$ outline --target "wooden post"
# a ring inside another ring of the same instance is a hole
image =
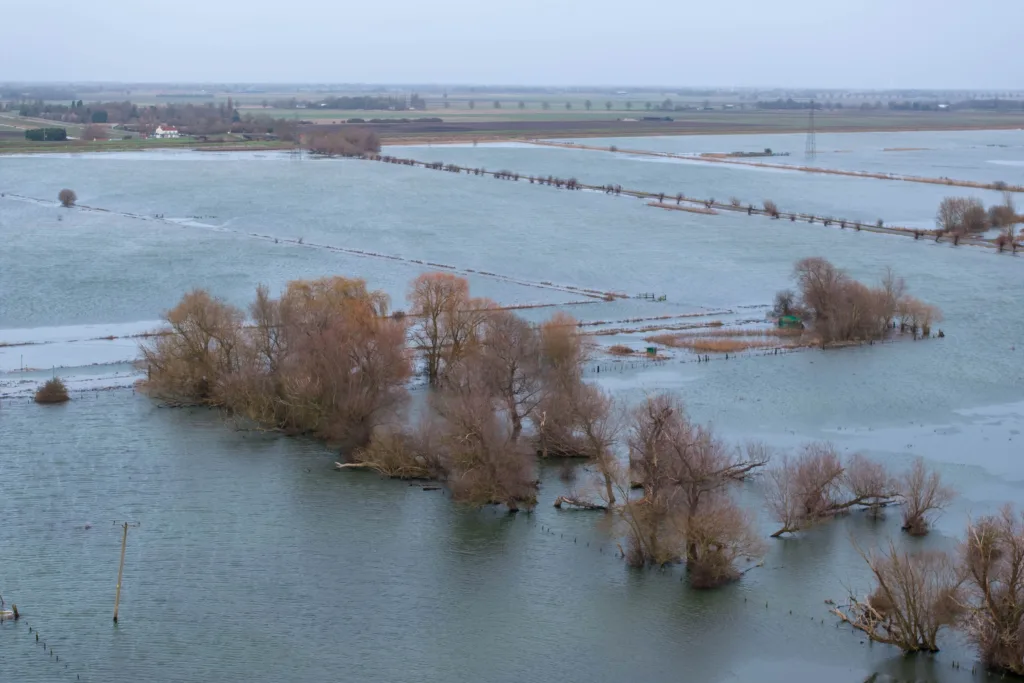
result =
[[[116,586],[116,590],[114,610],[113,620],[116,625],[118,619],[118,614],[121,586],[122,581],[127,539],[128,525],[126,521],[123,525],[123,535],[118,577]]]
[[[118,576],[116,588],[115,600],[113,620],[116,625],[118,621],[118,614],[121,589],[126,549],[127,535],[129,526],[138,526],[138,524],[129,525],[129,522],[123,522],[123,535]]]

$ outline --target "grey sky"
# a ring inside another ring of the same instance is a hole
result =
[[[1024,21],[1024,1],[1020,0],[664,0],[333,0],[176,0],[172,2],[143,2],[139,0],[56,0],[43,6],[23,0],[0,0],[0,80],[194,82],[422,82],[549,85],[570,84],[869,87],[874,88],[1024,88],[1024,47],[1016,41]]]

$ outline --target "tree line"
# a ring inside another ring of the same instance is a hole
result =
[[[855,510],[874,517],[899,504],[905,533],[924,536],[955,494],[920,457],[905,472],[892,474],[883,463],[859,454],[844,457],[829,443],[809,443],[793,454],[773,452],[763,444],[728,445],[709,427],[691,419],[678,395],[655,393],[630,409],[581,377],[589,351],[573,318],[559,311],[538,326],[471,293],[466,279],[446,273],[426,273],[412,281],[408,293],[409,314],[392,310],[387,294],[368,289],[364,280],[337,277],[291,282],[277,299],[262,285],[246,312],[195,289],[165,315],[166,330],[142,347],[148,394],[173,405],[201,405],[223,408],[241,422],[289,434],[308,434],[338,445],[344,454],[342,468],[367,468],[389,477],[441,480],[455,500],[472,505],[503,504],[513,511],[537,504],[536,457],[578,458],[587,465],[555,506],[604,511],[621,527],[621,556],[633,567],[684,563],[691,586],[708,588],[735,580],[767,550],[748,512],[737,503],[733,491],[758,476],[766,511],[779,524],[772,536],[797,535]],[[1024,540],[1024,518],[1009,509],[972,521],[958,553],[883,551],[862,552],[874,580],[870,594],[834,608],[835,613],[872,639],[909,651],[936,650],[938,633],[949,626],[963,629],[988,667],[1024,674]],[[802,295],[791,306],[805,306],[816,323],[829,326],[855,287],[846,275],[821,259],[804,259],[795,268]],[[407,386],[418,362],[430,390],[425,412],[409,415]],[[907,303],[903,284],[889,273],[871,296]],[[897,304],[881,304],[869,329],[883,328],[887,312],[899,316]]]
[[[799,260],[793,269],[798,291],[782,290],[775,295],[774,313],[781,316],[797,316],[813,324],[813,329],[823,347],[830,344],[882,340],[892,328],[911,333],[914,338],[931,336],[933,324],[942,320],[941,311],[935,306],[927,304],[908,294],[906,283],[890,269],[876,286],[868,286],[856,280],[824,258],[813,257]]]
[[[294,139],[299,122],[293,120],[275,119],[265,116],[239,113],[232,99],[228,98],[226,103],[180,103],[170,102],[158,105],[140,106],[129,101],[84,103],[80,100],[74,101],[69,105],[48,103],[41,101],[20,103],[19,115],[77,124],[115,124],[144,133],[152,133],[158,125],[173,125],[188,134],[203,135],[231,133],[272,133],[285,140]]]
[[[944,235],[950,235],[956,244],[964,237],[983,233],[993,228],[1002,230],[996,238],[996,243],[1000,251],[1010,247],[1015,253],[1018,246],[1016,225],[1024,221],[1024,215],[1017,214],[1011,193],[1004,191],[1003,202],[986,208],[980,199],[973,197],[946,197],[941,202],[936,215],[937,232],[936,239]]]

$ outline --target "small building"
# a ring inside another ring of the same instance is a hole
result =
[[[802,329],[804,326],[802,321],[798,316],[792,315],[783,315],[778,318],[778,327],[783,328],[789,328]]]
[[[152,137],[161,139],[182,137],[179,131],[176,127],[158,125],[153,133]]]

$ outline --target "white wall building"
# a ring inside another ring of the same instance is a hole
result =
[[[152,137],[159,138],[179,138],[181,135],[177,128],[170,126],[166,127],[162,126],[158,126],[155,130]]]

